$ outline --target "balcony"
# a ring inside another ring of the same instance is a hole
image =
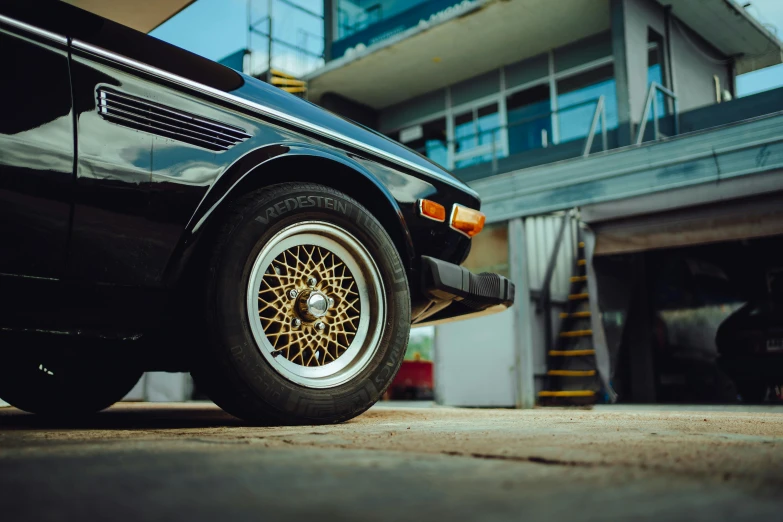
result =
[[[411,18],[404,24],[394,17],[369,22],[358,31],[332,44],[335,51],[344,54],[308,76],[310,99],[318,104],[324,93],[335,93],[374,109],[381,109],[565,45],[610,29],[610,0],[562,0],[546,2],[542,0],[466,0],[462,2],[431,0],[394,16]],[[686,25],[693,29],[725,56],[737,57],[736,69],[739,74],[782,62],[780,42],[735,4],[727,0],[669,0],[660,4],[671,5],[673,14]],[[433,6],[451,5],[431,16]]]
[[[609,0],[559,0],[555,3],[536,0],[491,1],[474,0],[460,3],[461,8],[448,11],[442,16],[430,19],[376,43],[357,47],[308,76],[310,100],[318,103],[324,93],[333,92],[376,109],[388,106],[546,51],[609,29]],[[384,28],[370,26],[365,31]]]
[[[780,132],[783,121],[783,89],[779,89],[685,113],[680,116],[680,128],[689,132],[677,136],[590,155],[586,158],[570,159],[530,167],[476,180],[469,184],[482,196],[482,208],[491,222],[527,215],[532,215],[609,201],[614,209],[635,197],[662,194],[654,203],[664,209],[678,203],[664,194],[674,189],[688,190],[687,202],[692,205],[780,190],[783,176],[783,137]],[[637,203],[627,203],[638,210],[645,210]]]
[[[453,170],[455,176],[466,182],[472,182],[496,175],[590,155],[617,147],[617,132],[610,122],[607,126],[605,146],[596,100],[590,100],[561,110],[514,122],[507,126],[499,127],[478,133],[469,143],[477,145],[462,153],[462,157],[472,160]],[[678,114],[676,124],[674,116],[659,111],[659,137],[655,136],[652,114],[650,115],[640,143],[650,143],[660,137],[664,142],[675,137],[677,127],[682,138],[691,134],[783,112],[783,88],[781,88]],[[576,138],[555,145],[548,143],[546,137],[553,121],[571,121],[571,127],[569,131]]]

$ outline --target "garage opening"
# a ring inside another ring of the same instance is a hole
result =
[[[621,402],[702,403],[747,403],[780,402],[783,378],[783,203],[778,193],[761,197],[641,216],[632,216],[591,224],[596,236],[595,268],[612,371],[611,382]]]

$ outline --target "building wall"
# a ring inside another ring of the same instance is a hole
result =
[[[505,66],[381,110],[378,114],[378,129],[453,171],[461,179],[468,181],[496,173],[582,155],[599,96],[605,94],[609,149],[616,143],[617,104],[614,94],[612,71],[613,64],[611,38],[607,30],[573,43]],[[465,135],[466,118],[473,111],[476,129],[468,132],[480,132],[480,141]],[[603,144],[599,131],[593,142],[593,151],[602,150]]]
[[[519,375],[528,372],[535,376],[535,392],[543,389],[547,362],[545,340],[544,315],[535,308],[564,216],[560,213],[524,218],[525,243],[522,247],[530,295],[526,296],[532,302],[524,328],[529,328],[532,345],[532,368],[519,368],[521,345],[517,342],[518,329],[515,323],[518,319],[515,308],[490,316],[436,326],[434,363],[435,373],[436,399],[439,403],[452,406],[513,407],[519,402]],[[509,265],[510,259],[507,223],[497,223],[473,239],[474,243],[471,253],[464,265],[475,272],[491,271],[514,277]],[[577,248],[577,220],[570,218],[558,254],[550,285],[552,300],[552,331],[557,331],[560,323],[559,313],[565,310]],[[517,304],[523,295],[517,294]]]
[[[671,29],[672,47],[671,51],[674,82],[674,92],[678,95],[679,111],[683,112],[715,103],[716,98],[713,75],[718,75],[722,89],[728,89],[733,92],[733,80],[730,67],[726,59],[694,33],[681,22],[674,20]],[[641,120],[647,93],[647,71],[648,27],[665,38],[666,33],[664,7],[653,0],[625,0],[625,40],[628,63],[630,106],[632,122],[637,123]]]
[[[512,407],[516,405],[517,397],[516,361],[514,337],[514,313],[512,308],[504,312],[480,318],[451,323],[436,327],[434,350],[434,380],[436,401],[441,404],[452,406],[497,407]]]
[[[673,23],[672,38],[672,50],[674,71],[675,91],[679,95],[680,113],[716,103],[716,94],[713,76],[718,75],[721,90],[727,90],[733,94],[735,80],[733,76],[730,61],[724,57],[681,22]]]
[[[379,115],[379,129],[382,133],[400,129],[416,121],[444,113],[446,109],[446,91],[442,88],[382,110]]]
[[[586,64],[611,58],[611,43],[608,32],[603,32],[551,51],[552,61],[550,71],[550,55],[546,53],[509,64],[501,68],[479,75],[443,89],[439,89],[383,109],[379,113],[379,131],[384,132],[395,131],[434,116],[444,114],[448,109],[461,106],[496,94],[502,91],[513,91],[520,88],[527,88],[537,84],[549,84],[551,75],[564,76],[571,70],[578,69]]]
[[[595,106],[586,106],[573,112],[563,108],[561,82],[570,75],[578,75],[590,68],[614,68],[615,76],[620,67],[612,53],[612,39],[607,31],[582,40],[503,67],[381,110],[378,115],[378,129],[395,139],[400,139],[400,130],[445,117],[442,130],[452,148],[438,152],[436,157],[423,148],[424,144],[404,143],[428,155],[467,182],[495,174],[582,155],[586,135]],[[623,25],[621,31],[629,82],[618,82],[616,94],[607,94],[608,148],[624,144],[616,130],[618,116],[624,112],[619,104],[627,103],[631,121],[637,128],[645,108],[649,79],[649,30],[654,31],[661,40],[659,55],[665,60],[666,19],[664,6],[654,0],[616,0],[622,8],[622,17],[614,22]],[[731,68],[723,57],[680,22],[674,21],[671,29],[674,90],[678,96],[680,113],[716,103],[715,74],[719,78],[721,89],[734,90]],[[477,106],[498,103],[497,145],[479,161],[465,162],[458,157],[459,144],[455,144],[456,117],[473,105]],[[515,126],[514,119],[527,117],[512,112],[509,95],[531,89],[537,86],[550,90],[549,111],[559,111],[555,117],[544,114],[527,128]],[[543,136],[536,143],[519,148],[519,140],[530,140],[537,123]],[[592,153],[601,150],[602,140],[594,139]],[[666,66],[662,66],[665,86],[671,85]],[[597,99],[598,93],[586,94]],[[664,133],[672,132],[663,126]]]

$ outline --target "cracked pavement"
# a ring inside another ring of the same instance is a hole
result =
[[[121,404],[88,420],[70,423],[42,420],[10,408],[0,409],[0,500],[5,520],[169,520],[174,517],[198,521],[317,517],[321,520],[390,520],[431,518],[465,520],[615,520],[640,519],[695,520],[783,520],[783,408],[634,408],[487,410],[381,405],[345,425],[286,427],[248,427],[210,404]]]

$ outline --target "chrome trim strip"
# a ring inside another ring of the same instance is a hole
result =
[[[135,103],[142,104],[174,115],[180,118],[184,118],[193,121],[184,123],[195,126],[194,122],[198,122],[203,124],[222,129],[228,132],[232,132],[236,134],[241,134],[244,139],[252,137],[245,130],[238,127],[233,127],[222,122],[212,121],[205,118],[171,109],[161,104],[147,100],[143,98],[128,95],[113,89],[109,86],[107,88],[102,85],[97,88],[102,93],[129,101]],[[213,129],[217,132],[219,130]]]
[[[212,96],[226,100],[260,112],[264,115],[285,123],[310,131],[319,135],[376,155],[397,164],[431,176],[477,198],[478,194],[471,188],[443,175],[435,170],[431,170],[402,158],[344,135],[336,133],[320,126],[291,116],[272,108],[242,98],[145,64],[79,40],[73,39],[72,43],[73,47],[92,53],[122,64],[174,82]]]
[[[156,119],[147,117],[142,113],[130,111],[127,105],[115,101],[110,105],[105,104],[102,99],[99,106],[101,114],[110,117],[116,112],[122,115],[137,119],[139,124],[152,127],[160,126],[164,132],[173,132],[179,135],[183,135],[195,134],[194,139],[201,139],[196,136],[199,136],[224,142],[228,146],[232,146],[243,141],[239,139],[235,141],[229,140],[216,134],[212,135],[206,134],[183,126],[179,126]],[[165,126],[173,130],[165,130]],[[135,110],[135,107],[130,108]]]
[[[0,22],[5,23],[11,26],[57,42],[67,46],[68,41],[66,37],[35,27],[23,22],[1,15],[0,16]]]
[[[419,199],[417,202],[418,212],[421,217],[441,223],[445,222],[445,217],[444,217],[443,221],[424,214],[422,205],[423,199]]]
[[[115,92],[99,88],[98,108],[102,114],[109,114],[113,111],[140,119],[156,126],[170,127],[177,133],[181,135],[193,134],[222,141],[231,146],[244,142],[252,136],[238,128],[230,130],[234,134],[229,134],[227,128],[218,123],[213,124],[182,112],[177,112],[139,98],[119,95],[115,97]],[[154,109],[158,112],[153,112],[149,110]]]
[[[149,123],[140,122],[129,117],[115,114],[117,112],[121,112],[128,115],[126,111],[120,111],[110,108],[109,112],[101,116],[106,119],[115,123],[119,120],[121,122],[126,122],[125,124],[135,125],[152,134],[160,135],[161,131],[180,137],[176,138],[165,136],[179,141],[211,150],[224,151],[229,150],[230,147],[222,144],[187,135],[182,133],[161,128]],[[188,138],[194,142],[200,142],[207,145],[200,145],[197,143],[189,143]]]

